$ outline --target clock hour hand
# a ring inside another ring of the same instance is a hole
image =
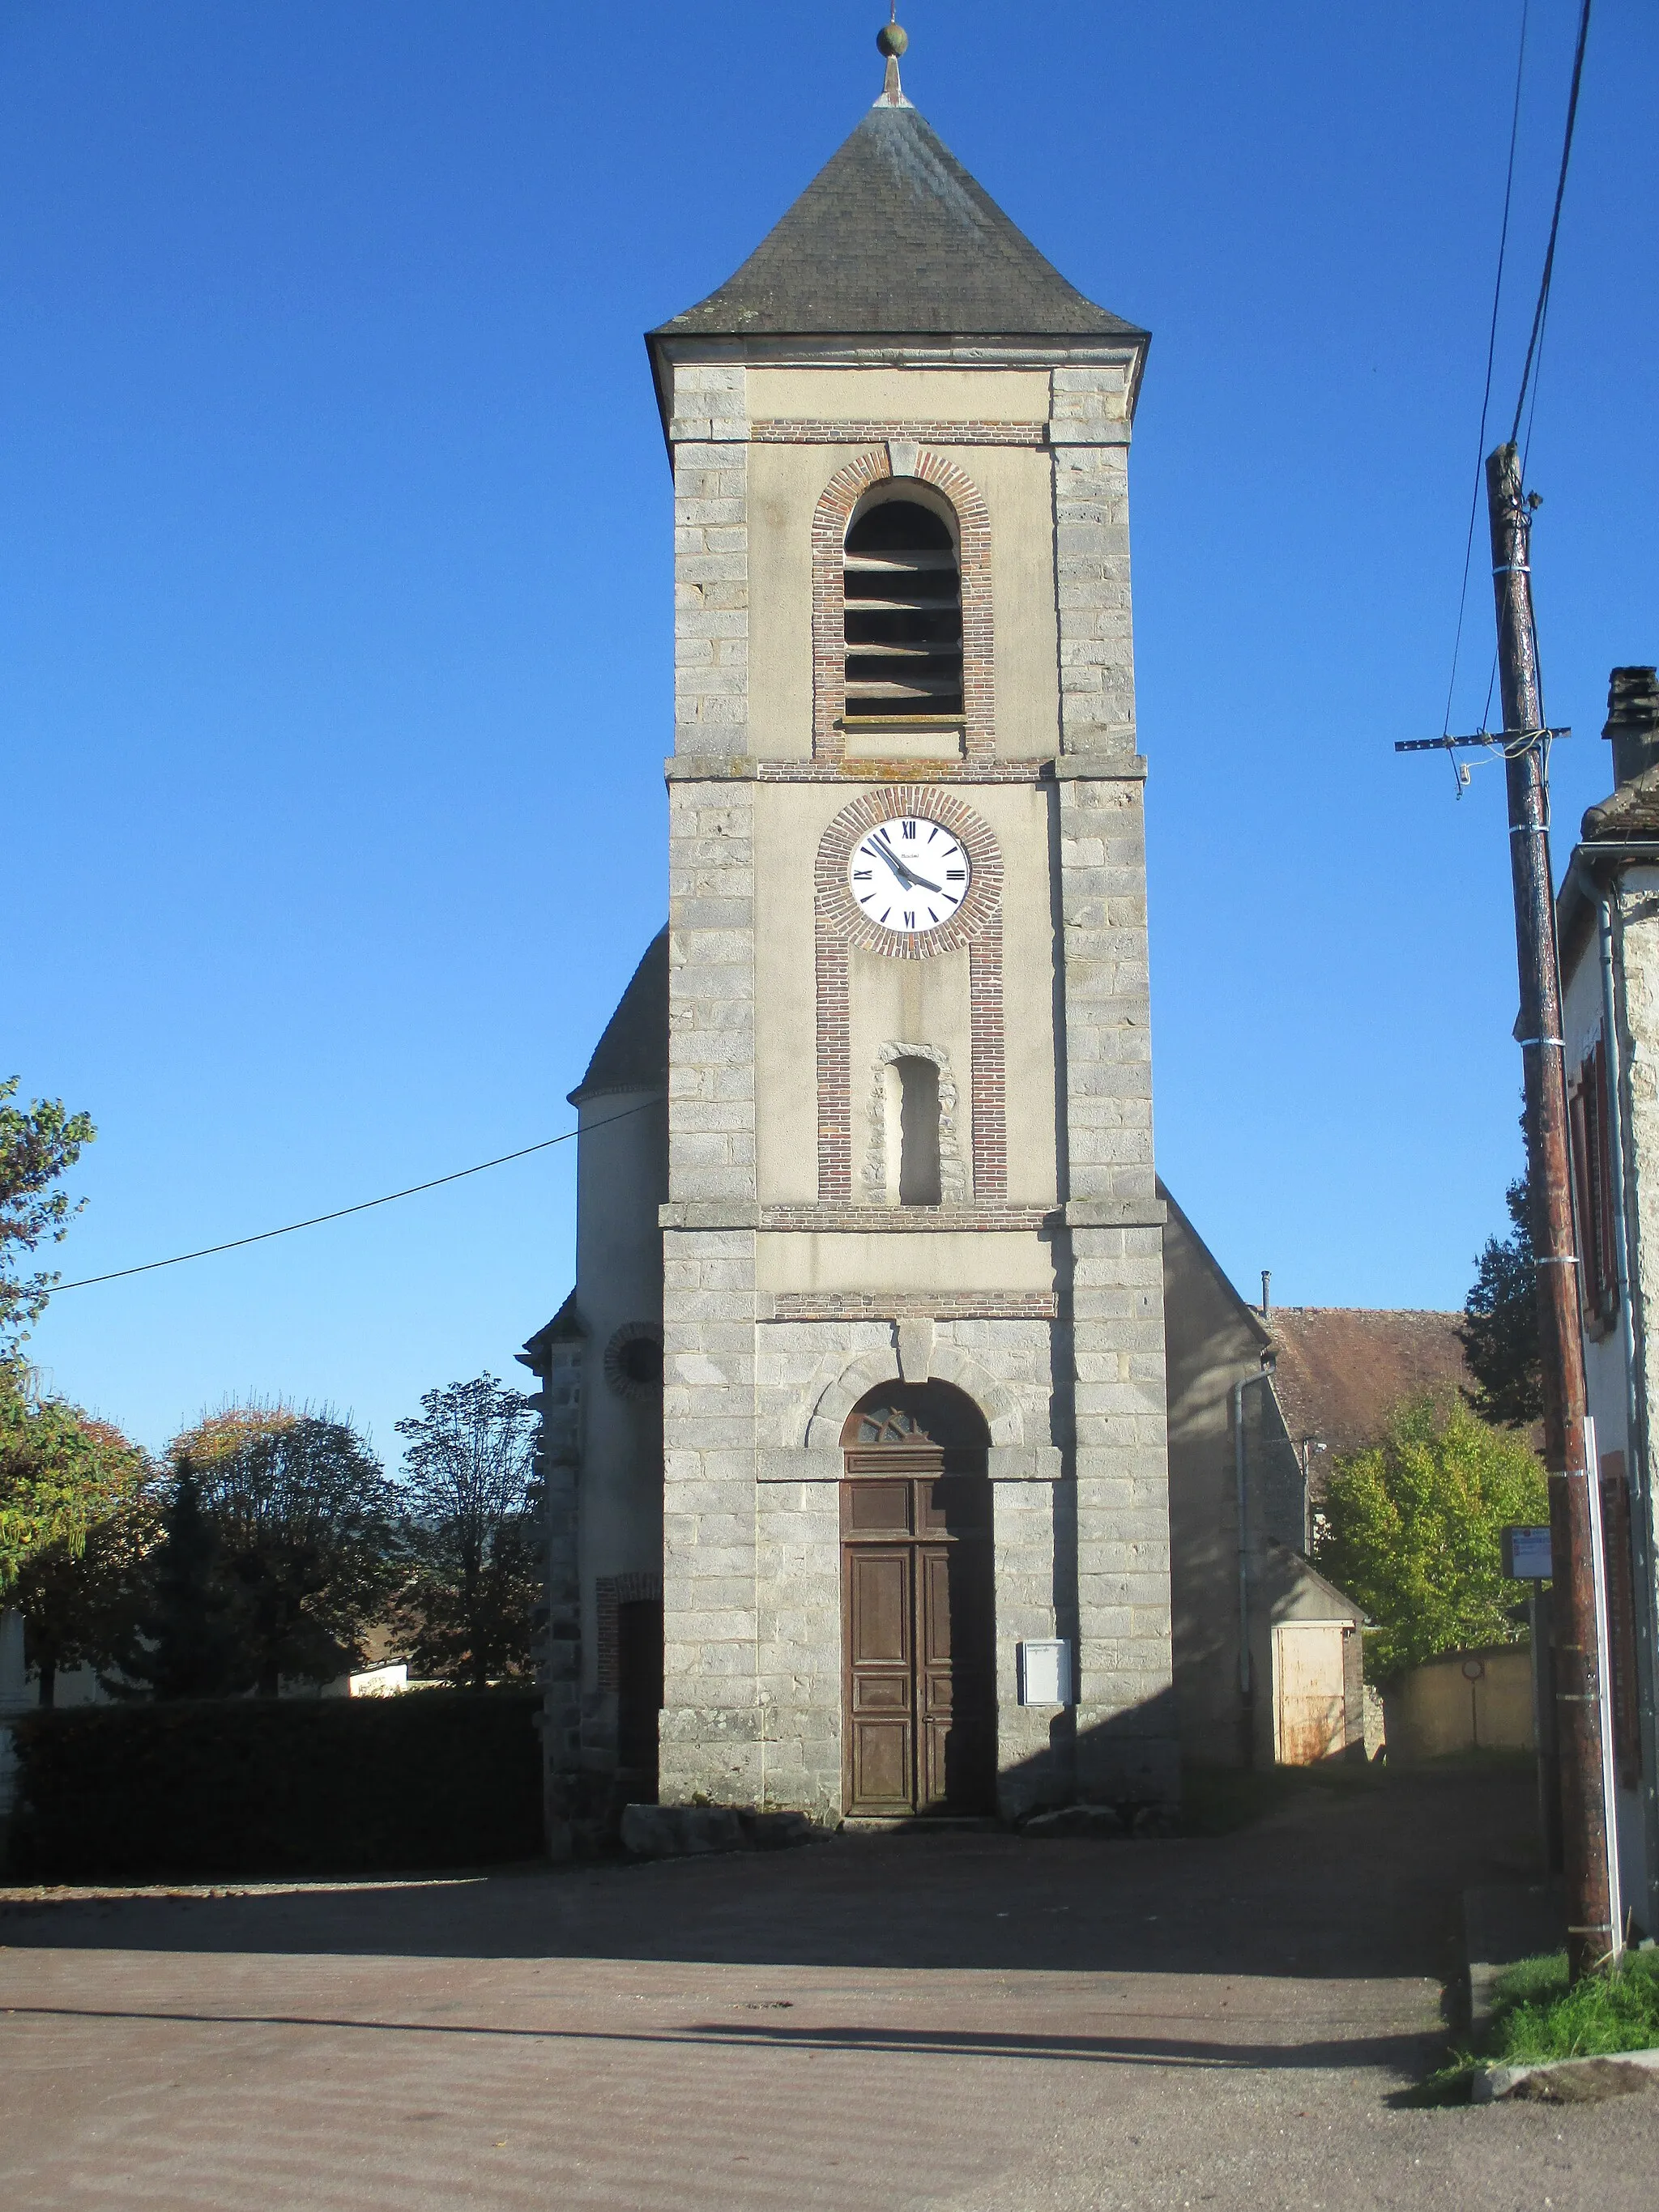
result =
[[[907,888],[920,888],[939,895],[941,888],[917,874],[892,851],[883,836],[878,836],[873,842],[890,867]]]

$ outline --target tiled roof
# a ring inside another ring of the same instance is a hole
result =
[[[1457,1331],[1464,1318],[1461,1313],[1434,1310],[1285,1308],[1273,1310],[1267,1319],[1277,1355],[1273,1385],[1293,1441],[1313,1436],[1325,1443],[1325,1469],[1334,1459],[1364,1449],[1379,1439],[1393,1411],[1403,1401],[1429,1391],[1449,1395],[1473,1381]]]
[[[1648,769],[1583,813],[1580,831],[1585,842],[1615,842],[1625,839],[1646,839],[1659,833],[1659,768]]]
[[[863,333],[1048,337],[1103,336],[1142,342],[1145,331],[1092,303],[1067,282],[1008,219],[912,106],[874,106],[746,261],[712,295],[663,325],[653,337]]]
[[[668,1069],[668,933],[665,926],[647,948],[599,1042],[582,1081],[568,1096],[573,1104],[597,1093],[666,1089]]]

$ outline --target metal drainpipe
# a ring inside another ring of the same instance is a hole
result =
[[[1232,1388],[1237,1539],[1237,1583],[1239,1626],[1239,1685],[1242,1697],[1249,1698],[1252,1692],[1248,1578],[1247,1456],[1243,1416],[1243,1391],[1251,1383],[1267,1380],[1267,1370],[1237,1380]]]

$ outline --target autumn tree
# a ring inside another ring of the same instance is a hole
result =
[[[1447,1650],[1518,1640],[1522,1632],[1510,1616],[1516,1592],[1503,1573],[1500,1531],[1507,1524],[1537,1524],[1548,1521],[1547,1479],[1535,1455],[1513,1431],[1486,1423],[1466,1405],[1427,1397],[1399,1409],[1379,1445],[1339,1462],[1328,1483],[1314,1556],[1320,1570],[1362,1605],[1376,1626],[1366,1638],[1367,1669],[1381,1680]]]
[[[86,1113],[68,1114],[61,1100],[35,1100],[27,1109],[13,1103],[21,1079],[0,1080],[0,1358],[14,1357],[31,1323],[43,1310],[58,1276],[49,1270],[24,1273],[25,1256],[34,1253],[43,1242],[62,1242],[72,1216],[83,1206],[55,1187],[97,1133]]]
[[[15,1358],[0,1360],[0,1603],[15,1607],[21,1579],[33,1561],[48,1552],[78,1559],[84,1552],[90,1531],[117,1500],[128,1478],[125,1460],[106,1441],[112,1434],[68,1402],[40,1393],[33,1372]]]
[[[83,1486],[84,1508],[70,1527],[24,1559],[8,1598],[24,1617],[27,1664],[39,1675],[40,1705],[52,1706],[58,1674],[86,1665],[103,1671],[118,1668],[131,1650],[137,1629],[146,1559],[162,1539],[162,1521],[154,1467],[147,1454],[108,1423],[61,1406],[56,1413],[79,1429],[76,1455]]]
[[[534,1479],[535,1411],[526,1398],[488,1374],[422,1396],[420,1415],[396,1425],[405,1441],[402,1492],[408,1522],[405,1541],[412,1569],[399,1615],[416,1668],[478,1689],[495,1680],[525,1677],[531,1668],[531,1615],[541,1592],[538,1500]]]

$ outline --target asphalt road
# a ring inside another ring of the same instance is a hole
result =
[[[1463,1886],[1527,1872],[1531,1802],[1523,1775],[1396,1775],[1377,1789],[1317,1791],[1250,1829],[1215,1841],[1036,1843],[996,1834],[843,1838],[778,1856],[501,1874],[482,1879],[199,1894],[0,1897],[0,2203],[40,2212],[138,2207],[422,2212],[439,2207],[704,2208],[950,2208],[950,2212],[1148,2212],[1148,2208],[1437,2207],[1650,2212],[1659,2203],[1659,2093],[1582,2109],[1403,2110],[1392,2100],[1435,2056]]]

